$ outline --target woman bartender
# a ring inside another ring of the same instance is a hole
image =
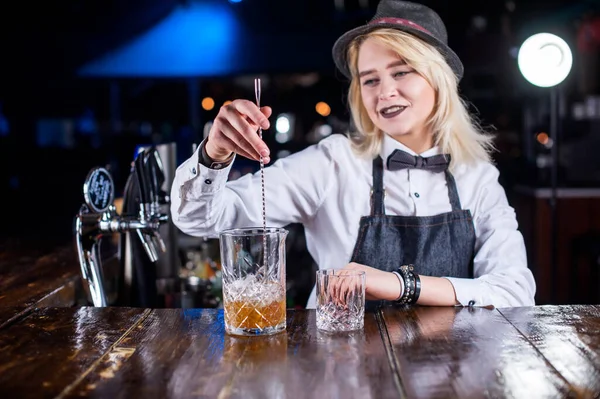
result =
[[[348,99],[355,130],[347,136],[335,134],[306,149],[278,161],[265,169],[267,224],[274,227],[301,222],[305,228],[308,249],[320,268],[357,269],[366,271],[367,299],[442,306],[465,305],[506,307],[534,305],[535,282],[527,265],[523,237],[517,229],[516,217],[498,180],[498,169],[490,162],[491,138],[474,123],[458,93],[458,84],[463,74],[462,62],[448,46],[446,28],[437,14],[424,5],[398,0],[382,0],[371,22],[347,32],[338,39],[333,48],[334,61],[341,72],[351,80]],[[269,149],[256,133],[258,128],[269,129],[270,107],[259,108],[250,101],[239,99],[220,109],[207,138],[195,153],[177,169],[171,194],[173,222],[183,231],[191,235],[216,236],[223,229],[262,225],[260,174],[255,174],[228,182],[227,177],[236,154],[256,160],[262,155],[268,163]],[[314,289],[306,307],[315,307]]]

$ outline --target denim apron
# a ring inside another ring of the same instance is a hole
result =
[[[417,274],[427,276],[469,278],[473,278],[473,264],[474,248],[476,236],[470,210],[462,210],[454,178],[449,171],[445,171],[449,200],[452,208],[450,212],[429,216],[402,216],[386,215],[384,205],[383,162],[380,156],[373,160],[373,188],[371,200],[371,215],[361,217],[357,241],[355,245],[351,261],[386,271],[393,271],[406,264],[413,264]],[[383,304],[383,301],[367,301],[369,308]]]

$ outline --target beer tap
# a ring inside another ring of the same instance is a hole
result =
[[[158,183],[160,174],[164,177],[164,175],[157,150],[151,149],[146,149],[139,154],[135,161],[135,170],[138,181],[141,199],[139,213],[139,220],[151,222],[156,222],[163,223],[168,221],[168,216],[159,214],[159,208],[161,204],[161,187],[162,183]],[[144,249],[149,258],[153,263],[158,260],[157,246],[164,253],[166,248],[157,228],[155,229],[135,229],[136,233],[141,241]]]
[[[139,181],[140,195],[140,207],[138,216],[119,216],[114,205],[114,187],[113,180],[107,169],[99,167],[93,168],[89,173],[85,181],[83,189],[85,203],[75,217],[74,230],[76,244],[83,279],[88,285],[93,305],[97,307],[107,306],[107,298],[104,286],[103,273],[100,252],[100,243],[105,234],[132,232],[135,231],[150,261],[155,263],[158,259],[157,247],[162,253],[166,250],[165,245],[158,231],[162,223],[168,222],[168,215],[159,213],[161,202],[168,201],[168,197],[162,191],[160,187],[164,179],[164,175],[158,152],[153,148],[149,148],[140,152],[134,161],[135,175]]]

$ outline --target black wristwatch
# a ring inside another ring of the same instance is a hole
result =
[[[206,140],[201,143],[199,163],[208,168],[217,170],[222,169],[230,165],[234,156],[233,152],[226,160],[218,162],[213,161],[208,155],[205,148],[206,144]]]

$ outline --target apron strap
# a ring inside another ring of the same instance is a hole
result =
[[[449,199],[453,211],[458,211],[462,209],[454,177],[447,169],[445,173],[448,190]]]
[[[385,215],[384,200],[383,173],[383,162],[380,156],[377,156],[373,161],[373,185],[371,195],[371,215]]]
[[[383,185],[383,160],[379,156],[373,160],[373,186],[371,194],[371,215],[385,215],[384,199],[385,191]],[[448,190],[449,200],[453,211],[458,211],[463,209],[459,198],[458,191],[453,175],[446,169],[445,174]]]

